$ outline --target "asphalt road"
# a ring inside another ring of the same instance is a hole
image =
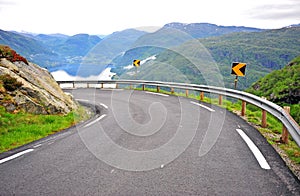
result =
[[[140,91],[118,90],[78,89],[69,91],[81,102],[97,106],[98,114],[87,122],[78,125],[59,134],[54,135],[9,152],[0,155],[0,195],[300,195],[300,183],[292,174],[279,156],[260,134],[242,119],[235,115],[221,108],[181,97],[167,96]]]

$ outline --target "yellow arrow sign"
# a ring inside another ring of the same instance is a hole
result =
[[[232,70],[231,74],[238,76],[245,76],[246,63],[232,63]]]
[[[140,60],[135,60],[134,59],[133,64],[135,67],[139,67],[140,65]]]

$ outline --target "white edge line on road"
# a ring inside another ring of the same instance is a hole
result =
[[[27,150],[17,153],[11,156],[5,158],[1,160],[0,159],[0,164],[4,163],[11,160],[21,156],[27,153],[34,151],[34,149],[27,149]]]
[[[236,130],[242,138],[246,143],[254,155],[261,167],[262,168],[267,170],[271,169],[268,163],[265,158],[261,152],[258,148],[246,134],[240,129],[236,129]]]
[[[104,105],[106,104],[100,103],[100,105],[107,109],[108,109],[108,106]]]
[[[78,101],[89,102],[89,100],[83,99],[76,99],[76,101]]]
[[[206,106],[199,103],[197,103],[193,101],[190,102],[193,104],[199,106],[208,110],[211,112],[215,112],[216,111]]]
[[[146,92],[144,93],[156,95],[167,97],[170,95],[160,93],[150,92]]]
[[[85,125],[84,128],[85,128],[92,125],[93,124],[99,121],[105,117],[107,115],[105,114],[102,115],[98,118],[91,122]]]

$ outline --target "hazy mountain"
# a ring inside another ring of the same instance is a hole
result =
[[[146,32],[133,29],[127,29],[122,31],[116,32],[106,37],[100,42],[91,50],[89,52],[85,57],[77,73],[81,76],[98,75],[107,65],[112,63],[114,59],[121,55],[126,51],[130,49],[137,39],[146,33]]]
[[[202,38],[214,36],[219,36],[236,32],[257,32],[264,31],[261,29],[249,27],[237,26],[219,26],[214,24],[204,23],[192,23],[188,24],[182,23],[173,23],[165,24],[163,28],[174,28],[184,32],[190,35],[195,38]]]
[[[53,50],[57,49],[54,47],[56,47],[62,44],[67,41],[67,40],[70,36],[65,35],[61,34],[48,34],[50,35],[44,34],[40,34],[33,36],[33,38],[41,42]]]
[[[134,59],[144,59],[151,56],[156,55],[169,48],[180,45],[187,41],[191,39],[191,37],[183,32],[176,29],[168,28],[162,28],[154,32],[145,34],[141,36],[132,43],[130,48],[125,52],[115,58],[112,63],[116,66],[113,70],[119,74],[121,74],[126,70],[123,70],[123,66],[127,66],[127,65],[131,64]]]
[[[242,62],[247,63],[246,73],[246,77],[239,77],[238,88],[243,89],[248,87],[257,80],[273,70],[279,69],[300,54],[300,27],[289,27],[280,29],[257,32],[245,32],[233,33],[221,36],[196,39],[192,39],[180,44],[167,48],[163,50],[150,53],[149,48],[153,50],[153,46],[142,50],[138,48],[127,51],[123,57],[127,62],[135,56],[137,57],[146,58],[143,53],[151,56],[156,52],[156,59],[147,63],[139,68],[139,72],[136,77],[140,79],[151,79],[156,80],[184,82],[188,81],[192,83],[205,84],[215,84],[214,80],[219,81],[219,73],[223,78],[225,87],[233,87],[235,76],[231,76],[231,66],[232,62]],[[150,35],[146,35],[140,38],[137,43],[143,39],[146,47],[152,43],[159,43],[163,46],[169,44],[164,44],[164,40],[168,43],[169,38],[171,38],[172,34],[168,35],[169,32],[163,31],[167,34],[159,34],[159,36]],[[117,66],[116,70],[119,75],[121,74],[123,78],[132,78],[131,74],[132,70],[127,70]]]
[[[7,45],[14,49],[15,50],[20,54],[25,57],[29,60],[34,62],[35,57],[41,55],[46,58],[45,59],[45,60],[50,59],[48,58],[56,55],[47,47],[42,43],[31,36],[26,36],[13,32],[11,32],[0,30],[0,44]]]
[[[236,61],[247,63],[246,77],[240,78],[238,87],[242,89],[249,87],[255,81],[275,69],[279,69],[300,53],[300,27],[296,27],[292,26],[285,28],[274,30],[264,30],[246,27],[234,27],[218,26],[213,24],[201,23],[186,24],[178,23],[170,23],[153,33],[149,33],[133,29],[127,29],[123,31],[116,32],[101,39],[99,36],[84,34],[80,34],[72,36],[57,34],[48,35],[40,34],[20,34],[12,32],[0,31],[0,43],[8,45],[31,61],[49,69],[50,71],[54,71],[62,69],[73,75],[77,74],[82,76],[97,75],[109,64],[115,66],[115,71],[120,75],[124,74],[127,70],[122,67],[132,64],[132,60],[137,59],[146,59],[152,56],[156,56],[157,58],[148,62],[153,64],[160,63],[160,66],[165,66],[159,70],[163,71],[171,65],[170,69],[174,69],[191,82],[196,83],[203,83],[205,79],[199,79],[199,68],[203,75],[204,70],[201,71],[203,65],[207,64],[206,67],[210,67],[215,63],[224,79],[225,86],[231,86],[233,82],[233,76],[230,75],[231,71],[231,63]],[[150,66],[147,75],[151,75]],[[175,75],[172,75],[172,80],[176,79]],[[156,69],[156,75],[158,75],[159,69]],[[210,75],[214,72],[207,72],[206,74]],[[191,65],[196,63],[196,68]],[[196,58],[200,59],[195,63]]]
[[[85,34],[78,34],[73,36],[69,36],[61,34],[49,34],[51,35],[42,34],[20,33],[4,31],[0,30],[0,44],[8,45],[19,53],[24,56],[29,60],[33,62],[38,64],[43,67],[47,67],[51,71],[61,69],[68,71],[73,74],[76,74],[76,70],[81,63],[84,56],[97,44],[102,40],[98,36]]]
[[[203,37],[220,36],[225,34],[229,34],[235,32],[254,32],[263,31],[260,29],[245,27],[236,27],[232,26],[228,27],[224,26],[218,26],[213,24],[203,23],[193,23],[189,24],[179,23],[170,23],[165,25],[160,29],[152,33],[149,33],[142,36],[135,42],[130,50],[126,51],[123,55],[116,58],[113,62],[116,67],[112,70],[119,74],[123,74],[126,70],[123,69],[122,66],[126,66],[131,63],[133,59],[144,59],[151,56],[156,55],[163,51],[167,49],[171,49],[176,46],[180,45],[189,40],[194,40],[192,39]]]

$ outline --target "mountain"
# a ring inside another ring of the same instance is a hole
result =
[[[37,62],[35,60],[36,56],[42,55],[45,60],[46,61],[52,58],[50,57],[57,56],[53,52],[42,43],[39,41],[33,38],[33,36],[24,36],[24,35],[13,32],[11,32],[0,30],[0,44],[9,46],[25,57],[29,60],[35,62]]]
[[[52,71],[58,70],[62,69],[68,71],[71,75],[76,75],[77,70],[80,65],[82,60],[93,47],[99,43],[102,39],[97,36],[93,35],[83,34],[78,34],[73,36],[69,36],[60,34],[51,34],[49,35],[41,34],[21,33],[11,32],[0,30],[0,44],[9,46],[25,57],[30,61],[38,64]]]
[[[206,23],[192,23],[188,24],[175,22],[164,25],[163,29],[164,28],[172,28],[177,29],[186,33],[190,35],[194,38],[203,38],[215,36],[219,36],[232,33],[239,32],[259,32],[264,31],[261,29],[248,27],[238,26],[219,26],[214,24]]]
[[[280,69],[290,61],[299,55],[300,51],[300,27],[289,27],[291,28],[286,28],[271,30],[267,30],[262,32],[244,33],[235,33],[217,37],[198,39],[208,50],[218,65],[223,76],[226,84],[230,84],[233,80],[231,74],[231,66],[232,62],[242,62],[247,63],[246,76],[239,78],[239,88],[242,89],[248,88],[251,84],[273,70]]]
[[[113,59],[112,63],[114,67],[113,71],[120,75],[125,71],[123,67],[128,65],[132,63],[133,59],[145,59],[151,56],[156,55],[169,48],[182,44],[187,41],[191,39],[191,37],[185,33],[176,29],[170,28],[162,28],[152,33],[147,33],[140,36],[133,42],[132,42],[130,47],[123,53]]]
[[[57,34],[48,35],[40,34],[19,34],[11,32],[0,31],[0,42],[10,46],[31,61],[37,63],[51,71],[63,70],[67,72],[71,75],[78,75],[82,76],[97,75],[110,64],[113,69],[119,76],[132,71],[124,68],[132,63],[132,59],[146,59],[150,57],[155,56],[154,62],[147,62],[159,67],[155,62],[165,66],[160,70],[165,70],[165,68],[170,66],[191,82],[196,83],[207,83],[205,77],[212,76],[216,69],[223,77],[225,87],[233,87],[233,82],[234,78],[230,73],[232,62],[242,62],[247,63],[246,76],[239,78],[238,89],[244,89],[248,87],[257,80],[273,70],[279,69],[299,54],[300,48],[300,28],[295,25],[281,29],[269,30],[264,30],[246,27],[234,27],[218,26],[213,24],[201,23],[184,24],[180,23],[170,23],[153,33],[149,33],[133,29],[127,29],[123,31],[116,32],[101,39],[97,36],[85,34],[80,34],[72,36]],[[176,80],[176,74],[172,76],[172,80]],[[207,70],[215,70],[212,72],[203,73]],[[152,73],[147,69],[148,76]]]
[[[119,77],[128,79],[135,75],[135,78],[140,79],[171,81],[176,82],[187,82],[191,83],[217,85],[234,88],[234,76],[231,75],[231,66],[232,62],[242,62],[247,63],[246,77],[239,77],[238,89],[245,89],[260,78],[274,70],[279,69],[300,54],[300,27],[289,27],[280,29],[260,31],[261,32],[241,32],[212,37],[194,39],[187,34],[179,30],[172,28],[163,28],[153,33],[142,36],[134,43],[132,48],[114,61],[115,68],[112,70],[117,73]],[[140,67],[139,71],[136,75],[129,69],[128,65],[132,64],[132,59],[145,59],[152,56],[156,56],[156,60],[151,60]]]
[[[39,41],[45,45],[46,46],[50,48],[50,49],[55,51],[56,47],[60,45],[61,45],[67,41],[70,36],[65,35],[61,34],[49,34],[51,35],[43,34],[40,34],[36,35],[30,36],[34,39]]]
[[[126,65],[131,62],[133,58],[146,58],[154,55],[159,53],[164,50],[184,43],[185,42],[194,38],[198,38],[215,36],[219,36],[225,34],[229,34],[235,32],[256,32],[263,31],[259,29],[247,27],[238,27],[232,26],[228,27],[224,26],[218,26],[213,24],[205,23],[193,23],[189,24],[179,23],[170,23],[165,25],[160,29],[152,33],[148,33],[140,37],[136,41],[133,45],[130,50],[125,52],[123,56],[114,61],[117,67],[121,66]],[[115,70],[119,71],[119,69],[117,68]]]
[[[284,67],[282,69],[273,71],[257,81],[253,84],[251,86],[247,91],[248,92],[256,95],[261,97],[265,97],[269,100],[282,106],[285,105],[292,105],[291,113],[295,119],[299,124],[300,120],[300,56],[298,56],[289,63]]]
[[[253,94],[255,94],[261,97],[265,97],[269,100],[273,102],[279,103],[296,104],[300,104],[300,55],[294,59],[282,69],[273,71],[257,81],[253,84],[251,86],[247,91]]]
[[[57,45],[54,45],[53,47],[60,55],[67,56],[84,56],[97,44],[101,41],[101,38],[97,37],[99,36],[84,34],[78,34],[73,36],[72,36],[65,40],[65,42],[63,42]]]
[[[127,29],[122,31],[116,32],[108,36],[107,36],[92,49],[89,52],[84,58],[77,72],[81,76],[97,75],[101,73],[107,66],[112,63],[114,59],[122,55],[125,51],[129,50],[138,38],[146,34],[146,32],[133,29]]]

